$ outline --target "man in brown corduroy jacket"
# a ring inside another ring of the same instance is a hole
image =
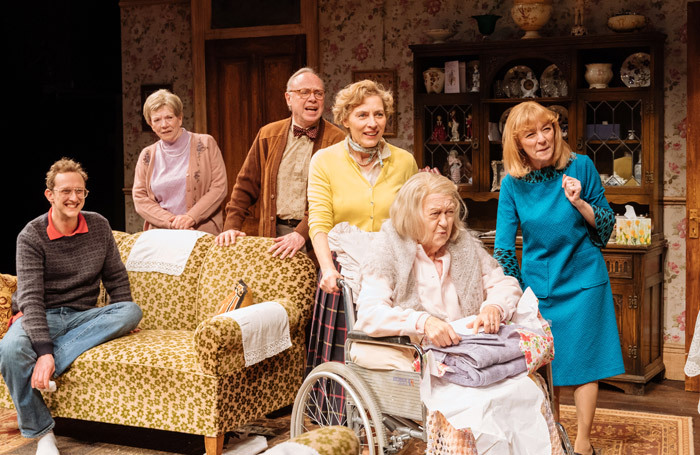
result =
[[[321,118],[324,108],[325,91],[323,82],[311,68],[302,68],[293,74],[288,81],[285,98],[292,114],[289,118],[268,124],[261,128],[238,175],[229,201],[226,206],[224,230],[216,239],[217,244],[225,246],[235,243],[236,237],[246,235],[242,230],[244,220],[251,215],[250,208],[258,201],[260,209],[260,217],[257,235],[276,238],[274,245],[269,249],[270,253],[281,258],[292,256],[299,250],[306,251],[312,247],[308,237],[308,216],[306,192],[310,157],[317,151],[339,142],[345,138],[345,133],[333,124]]]

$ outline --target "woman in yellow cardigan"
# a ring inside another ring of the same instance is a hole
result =
[[[321,363],[332,360],[343,361],[346,332],[344,308],[336,282],[340,275],[337,264],[329,248],[328,233],[338,223],[347,222],[365,231],[379,231],[383,221],[389,217],[389,209],[398,191],[407,180],[418,171],[413,154],[384,142],[383,135],[388,117],[393,112],[393,98],[391,93],[373,81],[363,80],[347,86],[337,94],[333,110],[335,123],[344,127],[348,134],[344,141],[317,152],[311,159],[308,183],[309,217],[309,232],[320,267],[319,284],[312,321],[307,359],[307,372]]]

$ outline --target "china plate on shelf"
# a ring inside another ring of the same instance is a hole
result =
[[[551,105],[546,107],[559,115],[558,120],[560,126],[564,124],[568,124],[568,109],[563,106],[559,105]]]
[[[568,110],[566,107],[559,105],[551,105],[547,108],[558,114],[558,120],[560,128],[562,132],[562,135],[564,139],[568,138]]]
[[[557,65],[553,64],[545,69],[540,78],[540,87],[543,97],[563,97],[568,95],[568,85],[566,79]]]
[[[650,86],[651,77],[650,66],[650,55],[646,53],[640,52],[628,56],[624,61],[621,67],[620,74],[622,82],[628,87],[632,88],[639,87],[646,87]]]
[[[522,81],[527,78],[529,72],[532,78],[536,80],[534,73],[531,68],[523,65],[517,65],[507,71],[503,81],[503,88],[508,98],[522,98],[523,96],[521,85]]]
[[[503,113],[500,118],[499,125],[499,130],[502,135],[504,127],[508,116],[512,108],[507,108]]]

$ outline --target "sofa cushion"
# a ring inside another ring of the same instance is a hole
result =
[[[128,272],[134,301],[138,303],[142,310],[144,315],[139,326],[144,329],[178,329],[194,330],[201,321],[197,319],[197,290],[202,264],[213,243],[214,235],[207,234],[198,239],[193,249],[183,273],[177,276],[154,272]],[[129,236],[120,242],[119,247],[121,258],[125,263],[136,241],[142,233],[136,233]]]

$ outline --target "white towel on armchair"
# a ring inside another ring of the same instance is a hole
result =
[[[148,272],[158,272],[177,276],[182,274],[197,240],[207,233],[194,230],[153,229],[146,231],[139,236],[134,245],[125,264],[127,271]]]
[[[292,346],[290,335],[289,322],[287,313],[283,306],[276,302],[263,302],[249,306],[215,316],[215,318],[227,317],[235,320],[241,328],[245,365],[247,367],[279,353]]]

